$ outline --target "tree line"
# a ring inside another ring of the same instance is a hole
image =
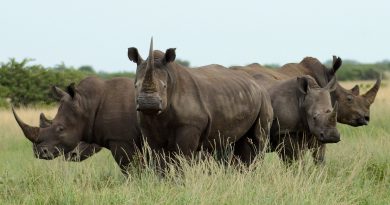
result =
[[[109,79],[115,77],[126,77],[133,78],[135,74],[132,72],[96,72],[92,66],[82,66],[78,68],[67,66],[63,63],[52,67],[47,67],[37,64],[32,64],[32,60],[26,59],[19,61],[10,58],[8,62],[0,63],[0,107],[8,107],[11,103],[15,106],[38,106],[51,105],[56,101],[51,92],[51,86],[55,85],[61,88],[64,88],[71,83],[77,83],[84,78],[91,76],[97,76],[104,79]],[[364,64],[353,61],[344,61],[342,68],[337,73],[338,80],[359,80],[376,79],[379,73],[390,72],[390,61],[386,61],[370,64]],[[178,60],[178,62],[186,66],[190,65],[189,61]],[[267,65],[272,68],[278,67],[278,65]],[[330,62],[325,63],[330,65]]]

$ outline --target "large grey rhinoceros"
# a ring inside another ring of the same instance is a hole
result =
[[[165,53],[153,49],[153,39],[150,45],[149,56],[144,62],[137,49],[133,47],[128,49],[128,58],[137,64],[135,84],[135,95],[138,120],[142,134],[152,149],[158,154],[163,153],[167,155],[181,153],[187,157],[199,150],[212,151],[222,149],[232,143],[238,143],[246,136],[256,140],[256,149],[263,150],[267,139],[273,116],[271,104],[266,92],[245,72],[228,69],[219,65],[212,65],[196,68],[187,68],[175,62],[176,53],[174,48],[167,49]],[[249,163],[253,158],[249,157],[241,160]],[[239,158],[241,153],[236,153]]]
[[[71,152],[77,153],[75,149],[79,149],[81,152],[78,157],[84,159],[92,155],[95,151],[99,151],[103,147],[109,149],[123,172],[124,172],[134,156],[137,150],[141,145],[141,133],[137,125],[135,104],[134,99],[134,84],[133,80],[126,78],[116,78],[109,80],[104,80],[94,77],[88,77],[80,82],[77,87],[73,84],[69,85],[65,91],[53,86],[53,91],[60,100],[60,104],[56,115],[53,120],[47,120],[45,116],[41,114],[39,127],[30,126],[23,122],[13,109],[15,118],[22,130],[26,138],[30,140],[33,144],[35,156],[41,159],[52,159],[59,156],[63,153],[67,154]],[[75,161],[76,156],[71,156]]]
[[[275,119],[272,125],[270,136],[271,151],[277,151],[279,155],[285,162],[290,163],[294,160],[300,159],[304,150],[317,147],[317,141],[322,144],[329,143],[336,143],[340,141],[340,135],[336,127],[337,117],[337,104],[332,108],[330,92],[336,89],[335,78],[328,83],[324,88],[321,88],[311,76],[306,76],[297,77],[286,80],[280,81],[270,88],[269,92],[271,96]]]

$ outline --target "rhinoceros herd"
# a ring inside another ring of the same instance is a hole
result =
[[[49,120],[41,113],[39,127],[30,126],[23,122],[13,110],[14,115],[26,138],[32,142],[35,156],[41,159],[53,159],[63,154],[71,161],[82,161],[104,148],[108,148],[124,173],[138,152],[147,143],[155,155],[171,158],[176,154],[189,158],[198,151],[206,153],[221,152],[228,146],[233,147],[234,158],[248,165],[252,163],[255,157],[262,158],[266,152],[276,151],[284,162],[289,163],[300,158],[305,151],[310,150],[315,163],[320,164],[325,162],[325,144],[340,142],[340,135],[336,127],[337,122],[354,126],[367,125],[370,119],[369,109],[379,89],[381,81],[380,76],[374,86],[364,94],[360,95],[358,85],[348,91],[337,82],[335,74],[342,64],[341,59],[334,56],[332,67],[328,69],[315,58],[307,57],[300,62],[287,64],[278,69],[269,69],[257,64],[227,68],[216,64],[195,68],[187,68],[175,62],[176,53],[174,48],[167,49],[165,53],[154,49],[152,39],[148,57],[145,61],[134,47],[128,49],[128,58],[137,64],[135,79],[119,78],[104,80],[94,77],[89,77],[81,81],[78,85],[70,84],[65,91],[54,86],[52,90],[60,103],[57,113],[53,120]]]

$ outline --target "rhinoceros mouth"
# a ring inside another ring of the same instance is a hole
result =
[[[37,148],[34,153],[36,158],[41,159],[48,160],[52,160],[59,156],[61,152],[57,149],[52,152],[48,151],[49,150],[45,147],[40,147],[42,148]]]
[[[352,119],[346,122],[346,123],[344,122],[343,124],[347,124],[351,126],[356,127],[368,125],[369,121],[369,118],[367,117],[362,117],[360,118]]]
[[[368,125],[369,119],[369,117],[363,117],[361,118],[360,118],[356,120],[356,124],[360,125],[358,126]]]
[[[329,135],[328,136],[323,133],[321,133],[318,139],[321,143],[338,143],[340,140],[340,136],[339,134]]]
[[[161,113],[162,109],[162,101],[160,97],[151,95],[142,95],[137,98],[137,103],[136,110],[141,112],[145,114],[151,115],[155,115]]]

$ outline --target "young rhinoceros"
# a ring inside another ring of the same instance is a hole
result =
[[[60,100],[60,105],[57,113],[52,121],[47,120],[41,113],[40,123],[40,127],[35,127],[25,124],[17,115],[13,109],[14,115],[25,136],[33,143],[35,156],[41,159],[53,159],[59,156],[63,153],[67,154],[72,151],[78,146],[87,148],[81,152],[81,158],[86,158],[93,154],[93,149],[101,147],[109,149],[118,164],[124,173],[141,143],[141,134],[137,124],[134,97],[134,83],[131,79],[125,78],[116,78],[109,80],[104,80],[94,77],[90,77],[81,81],[76,88],[72,83],[65,91],[53,86],[53,90]]]
[[[286,163],[300,158],[301,153],[306,149],[314,148],[319,145],[317,141],[321,143],[336,143],[340,141],[340,135],[336,127],[337,117],[337,104],[332,108],[330,92],[335,89],[335,77],[323,88],[319,87],[315,80],[309,76],[303,76],[279,82],[269,89],[271,97],[275,120],[272,125],[270,139],[271,149],[278,152],[280,156]]]

